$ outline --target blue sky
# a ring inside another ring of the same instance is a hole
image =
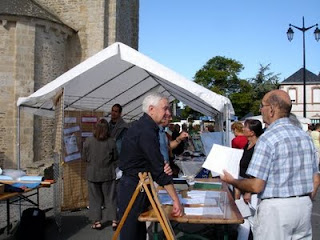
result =
[[[301,31],[293,29],[295,33],[292,43],[288,41],[286,34],[290,23],[302,28],[302,17],[305,17],[305,28],[317,23],[320,24],[320,0],[268,0],[264,1],[250,0],[226,0],[222,1],[212,0],[140,0],[139,47],[139,51],[191,80],[196,73],[211,57],[220,56],[234,59],[243,64],[245,68],[239,76],[245,79],[253,77],[257,74],[260,64],[266,65],[270,63],[271,72],[280,73],[280,81],[290,76],[303,66],[302,49],[303,36]],[[320,73],[320,43],[315,40],[313,32],[315,28],[305,31],[306,41],[306,68],[316,74]]]

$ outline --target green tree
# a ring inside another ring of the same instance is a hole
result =
[[[248,80],[244,80],[240,81],[239,91],[234,93],[229,96],[235,110],[235,114],[240,118],[244,116],[248,113],[251,112],[256,115],[260,114],[259,110],[259,106],[262,99],[265,94],[271,90],[279,88],[279,74],[275,74],[272,72],[270,72],[270,63],[265,66],[260,64],[260,67],[256,76]]]
[[[228,96],[233,93],[238,91],[240,82],[238,75],[244,68],[242,64],[236,60],[220,56],[212,57],[199,71],[197,71],[194,77],[194,81],[199,84],[207,88],[212,91],[225,96]]]
[[[259,105],[264,95],[268,92],[272,90],[280,88],[279,87],[279,79],[280,74],[275,74],[274,72],[270,72],[270,67],[270,63],[266,65],[265,66],[261,64],[257,74],[254,78],[249,79],[249,81],[252,85],[254,93],[253,100],[254,98],[253,104],[251,110],[254,114],[258,114],[259,112]]]
[[[255,94],[253,88],[253,86],[246,80],[240,80],[239,89],[239,91],[232,94],[229,97],[235,111],[235,115],[239,117],[240,118],[244,116],[254,108],[254,102],[256,101],[253,101]]]
[[[236,60],[218,56],[217,56],[210,59],[200,70],[196,72],[194,79],[195,82],[207,88],[212,91],[227,97],[231,100],[233,106],[235,111],[235,115],[241,118],[251,111],[254,115],[259,115],[259,107],[261,100],[266,93],[271,90],[279,88],[279,74],[270,73],[270,64],[265,65],[261,65],[256,76],[247,80],[240,79],[238,75],[244,68],[242,64]],[[199,114],[187,106],[182,112],[182,118],[186,118],[191,115],[196,116]]]

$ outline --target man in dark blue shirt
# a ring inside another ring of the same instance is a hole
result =
[[[119,183],[118,204],[120,217],[122,217],[136,187],[139,181],[138,172],[151,172],[153,178],[160,186],[164,186],[173,201],[172,216],[183,216],[183,209],[173,185],[172,177],[164,172],[164,161],[160,151],[159,142],[159,129],[158,125],[170,114],[169,109],[169,104],[168,100],[164,95],[157,93],[151,93],[143,101],[142,107],[144,115],[128,129],[127,133],[124,138],[122,144],[122,150],[120,155],[119,166],[124,173]],[[120,240],[127,240],[136,239],[134,240],[146,239],[146,224],[138,221],[138,216],[148,207],[149,203],[147,196],[145,192],[140,192],[124,224],[120,234]]]

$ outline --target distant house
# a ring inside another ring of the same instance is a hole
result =
[[[306,69],[306,117],[310,119],[312,123],[320,123],[320,76],[313,73]],[[292,112],[298,116],[303,116],[303,68],[302,68],[296,72],[280,83],[280,88],[288,93],[291,99],[292,103]]]

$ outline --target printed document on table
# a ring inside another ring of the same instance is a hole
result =
[[[194,215],[198,216],[209,215],[223,215],[223,213],[219,207],[185,207],[184,210],[185,214],[188,215]]]
[[[243,154],[243,149],[237,149],[219,145],[218,144],[214,144],[202,167],[210,170],[220,174],[223,174],[223,170],[225,170],[229,172],[234,178],[238,178],[239,170],[239,163]]]

